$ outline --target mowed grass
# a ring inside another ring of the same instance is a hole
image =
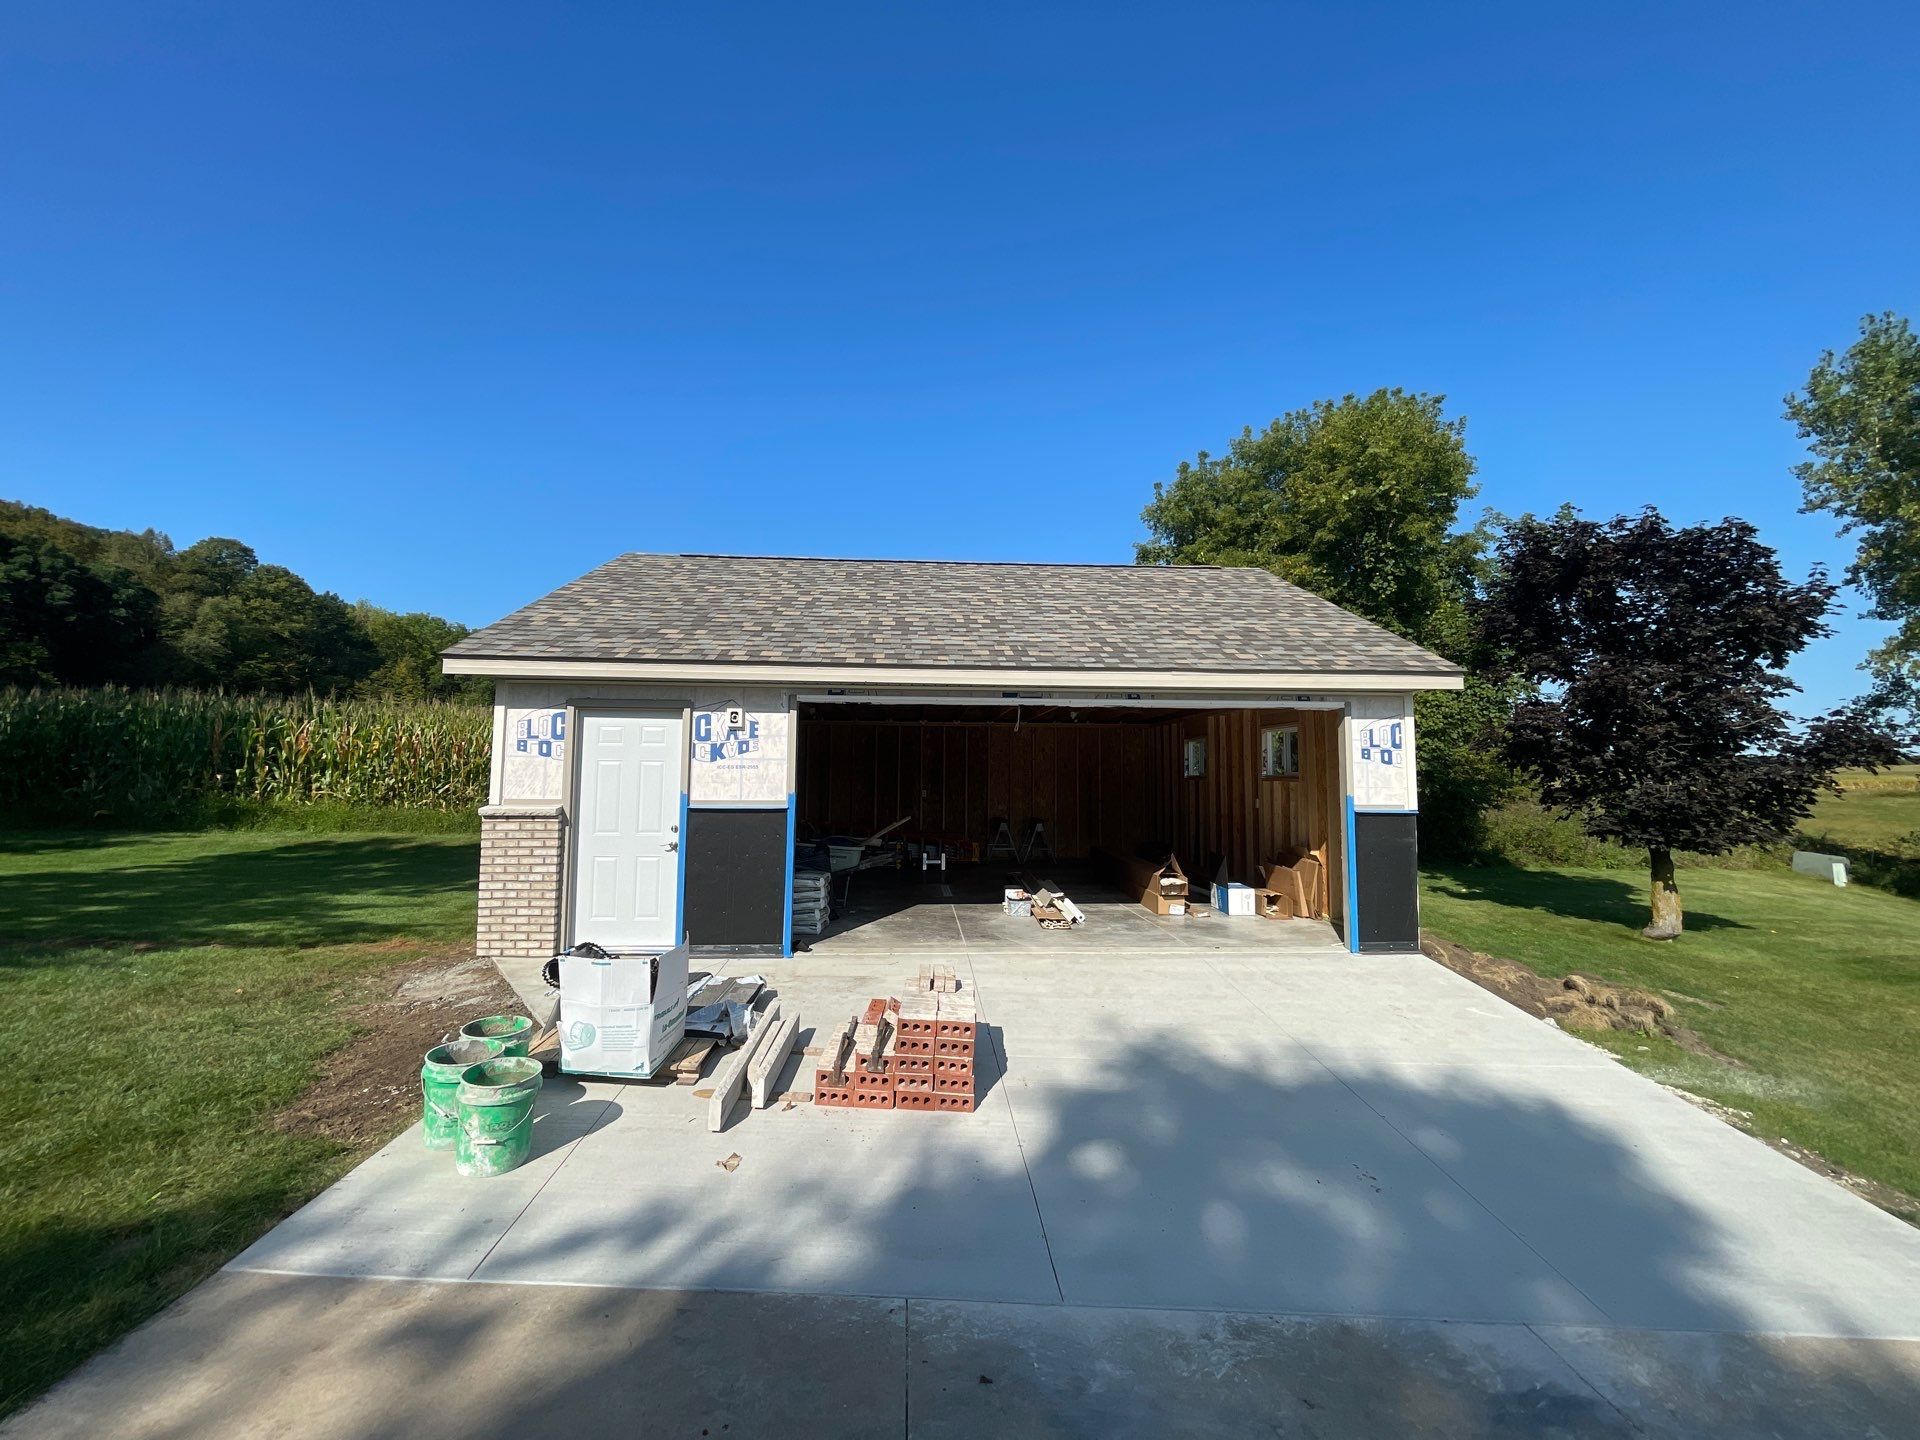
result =
[[[1920,903],[1860,886],[1844,889],[1782,869],[1681,871],[1687,933],[1675,943],[1646,942],[1636,934],[1647,918],[1647,880],[1629,871],[1431,867],[1423,877],[1423,925],[1441,936],[1556,977],[1575,970],[1658,992],[1675,1003],[1680,1021],[1746,1069],[1687,1054],[1665,1039],[1610,1034],[1601,1041],[1629,1065],[1654,1077],[1752,1114],[1755,1133],[1790,1140],[1862,1175],[1920,1196]]]
[[[0,1273],[9,1301],[0,1325],[0,1415],[13,1410],[88,1355],[173,1299],[334,1178],[351,1158],[327,1141],[275,1131],[272,1118],[311,1083],[321,1058],[352,1035],[344,1012],[358,981],[416,957],[471,942],[477,846],[464,836],[230,833],[0,835]]]
[[[1905,765],[1872,774],[1856,771],[1842,772],[1838,779],[1843,788],[1840,795],[1823,795],[1816,804],[1812,817],[1801,827],[1808,837],[1828,836],[1839,845],[1920,858],[1920,765]]]

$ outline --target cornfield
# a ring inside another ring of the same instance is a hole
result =
[[[185,815],[212,799],[462,810],[485,802],[491,751],[491,711],[488,707],[431,702],[343,701],[172,691],[109,690],[0,690],[0,815],[26,821],[146,821]]]

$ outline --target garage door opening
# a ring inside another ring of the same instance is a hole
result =
[[[990,703],[800,703],[795,800],[799,844],[831,846],[833,919],[819,937],[795,931],[795,948],[812,948],[872,926],[915,948],[975,942],[999,912],[1005,886],[1055,881],[1083,907],[1135,905],[1120,889],[1114,856],[1179,857],[1201,904],[1215,876],[1258,885],[1264,864],[1305,854],[1321,862],[1315,914],[1339,924],[1343,901],[1337,709],[1171,709],[1006,701]],[[1236,924],[1236,932],[1277,943],[1286,923]],[[884,832],[887,844],[861,852],[858,842]],[[1045,934],[1027,920],[1019,934]]]

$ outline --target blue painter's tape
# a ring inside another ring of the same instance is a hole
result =
[[[687,939],[684,928],[685,916],[684,902],[686,881],[689,804],[687,795],[684,791],[680,798],[679,829],[680,844],[678,852],[679,862],[676,885],[676,913],[673,933],[684,943]]]
[[[784,907],[782,952],[784,957],[791,958],[793,954],[792,932],[793,888],[795,869],[795,850],[797,842],[797,797],[790,793],[787,810],[788,819],[786,845],[786,882]]]
[[[1345,917],[1347,947],[1351,953],[1360,954],[1360,939],[1355,814],[1354,797],[1347,795],[1344,804],[1346,913]]]

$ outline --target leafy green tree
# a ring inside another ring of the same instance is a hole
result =
[[[278,565],[257,565],[228,592],[205,599],[177,641],[179,652],[192,668],[195,683],[244,691],[293,693],[309,689],[327,694],[351,689],[379,664],[379,653],[356,623],[352,610],[337,595],[316,592],[296,574]]]
[[[1464,420],[1445,418],[1442,397],[1382,389],[1364,398],[1323,401],[1282,416],[1261,431],[1245,430],[1219,459],[1205,452],[1178,467],[1172,484],[1157,484],[1143,515],[1152,539],[1135,547],[1139,563],[1258,565],[1431,648],[1456,655],[1467,640],[1465,604],[1485,542],[1479,531],[1457,532],[1460,504],[1475,495],[1473,460],[1464,447]]]
[[[1534,688],[1510,718],[1506,744],[1511,762],[1536,776],[1544,802],[1580,821],[1591,835],[1648,850],[1653,911],[1646,937],[1672,940],[1683,932],[1683,913],[1673,855],[1682,849],[1711,854],[1786,838],[1841,766],[1891,764],[1898,752],[1858,706],[1835,711],[1797,730],[1776,700],[1795,688],[1783,668],[1811,640],[1825,634],[1836,588],[1820,570],[1798,585],[1784,578],[1775,555],[1744,520],[1675,529],[1654,509],[1604,522],[1584,520],[1568,507],[1548,521],[1526,516],[1508,526],[1499,543],[1499,566],[1478,611],[1484,639],[1504,659],[1503,672]]]
[[[358,686],[362,695],[400,699],[488,699],[492,686],[483,677],[452,677],[441,673],[440,652],[469,633],[468,627],[424,612],[396,613],[363,600],[352,606],[355,620],[377,651],[380,663]]]
[[[1795,467],[1808,511],[1826,511],[1842,520],[1842,533],[1859,533],[1859,544],[1846,577],[1869,595],[1872,617],[1896,623],[1895,633],[1869,656],[1868,667],[1881,683],[1883,695],[1912,706],[1920,680],[1920,341],[1905,318],[1886,313],[1862,319],[1859,338],[1843,355],[1823,354],[1802,390],[1786,397],[1786,414],[1809,444],[1814,458]]]
[[[1464,447],[1464,421],[1445,417],[1442,397],[1382,389],[1366,397],[1318,402],[1235,438],[1224,458],[1203,453],[1179,466],[1171,484],[1158,484],[1143,516],[1152,538],[1135,547],[1138,563],[1258,565],[1439,652],[1465,662],[1473,646],[1466,605],[1484,576],[1486,528],[1458,529],[1460,504],[1474,496],[1475,463]],[[1511,793],[1517,783],[1495,739],[1513,694],[1471,673],[1462,692],[1422,694],[1415,703],[1421,758],[1421,844],[1428,849],[1468,854],[1481,842],[1485,809]]]
[[[39,508],[0,499],[0,683],[186,685],[275,693],[356,691],[374,696],[487,696],[486,682],[440,676],[437,652],[467,632],[463,627],[427,614],[397,615],[366,603],[352,608],[335,595],[317,592],[286,568],[261,564],[253,548],[234,538],[209,537],[178,551],[164,533],[109,530],[81,524]]]
[[[158,599],[149,588],[123,568],[104,562],[88,563],[68,553],[49,539],[0,531],[0,682],[13,684],[137,682],[145,677],[149,654],[157,638]]]
[[[261,566],[254,550],[240,541],[219,537],[208,537],[177,553],[172,563],[170,588],[179,593],[204,598],[233,595]]]

